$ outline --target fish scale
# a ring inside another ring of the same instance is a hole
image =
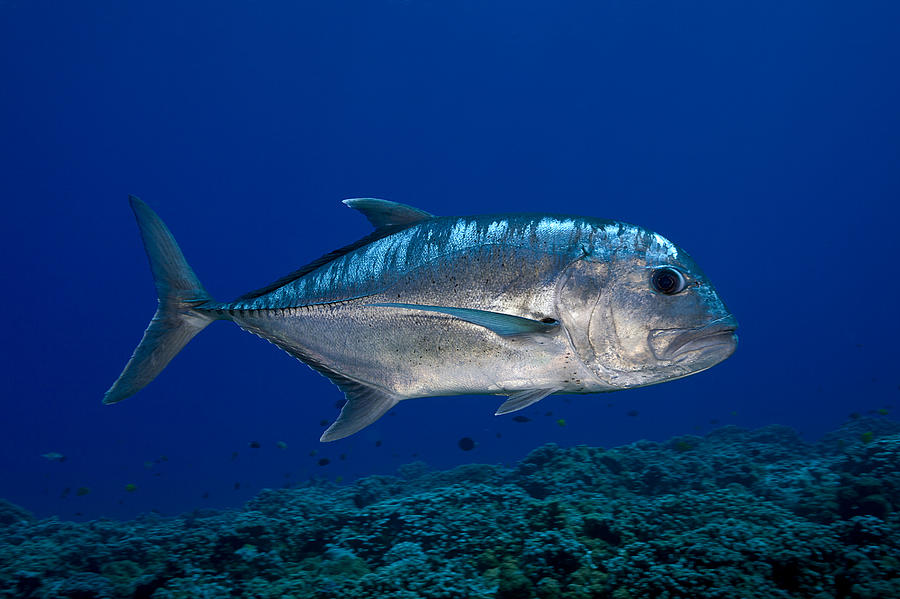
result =
[[[593,224],[581,219],[577,221],[568,217],[549,217],[545,215],[523,215],[511,218],[488,215],[476,218],[436,218],[377,241],[338,258],[313,273],[290,282],[266,294],[249,301],[233,303],[235,308],[265,309],[323,303],[356,298],[379,292],[392,284],[406,272],[456,253],[465,253],[477,248],[494,245],[505,248],[534,249],[551,253],[561,248],[572,249],[577,254],[578,241],[584,236],[589,236],[608,222],[602,221]]]

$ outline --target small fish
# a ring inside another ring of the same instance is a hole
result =
[[[475,444],[474,440],[469,437],[464,437],[458,440],[458,444],[459,448],[464,451],[469,451],[475,448],[476,444]]]
[[[60,453],[56,452],[48,452],[40,456],[50,461],[63,462],[67,460],[66,456]]]
[[[376,229],[370,235],[326,255],[267,286],[228,302],[213,301],[193,272],[165,224],[142,200],[130,197],[156,284],[159,306],[133,356],[102,401],[110,405],[131,396],[153,380],[190,339],[215,320],[227,320],[271,342],[333,381],[347,397],[339,416],[320,436],[321,442],[344,438],[373,423],[404,399],[467,394],[508,395],[495,414],[505,414],[525,408],[552,394],[587,394],[640,387],[676,379],[704,370],[731,356],[737,346],[736,321],[690,256],[662,236],[632,224],[587,217],[534,214],[439,217],[409,206],[379,199],[351,199],[343,202],[364,214]]]
[[[288,446],[286,442],[282,441],[278,441],[277,443],[276,441],[276,445],[279,449],[283,450],[287,449]]]

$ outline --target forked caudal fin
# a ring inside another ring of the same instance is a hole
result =
[[[120,376],[104,396],[103,403],[109,404],[118,402],[136,393],[154,379],[180,350],[198,333],[216,318],[195,308],[211,300],[209,296],[186,261],[174,238],[162,220],[142,200],[130,195],[129,200],[136,217],[155,282],[159,302],[159,306],[142,339]]]

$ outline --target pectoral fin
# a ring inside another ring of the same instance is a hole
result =
[[[465,321],[487,328],[499,335],[506,336],[530,333],[550,333],[556,331],[559,325],[557,321],[545,322],[523,317],[476,309],[413,304],[399,303],[376,303],[369,306],[391,307],[434,312],[450,315]]]
[[[558,388],[551,388],[547,389],[533,389],[521,391],[510,395],[508,400],[499,406],[494,415],[500,415],[505,414],[523,409],[539,401],[549,395],[559,390]]]

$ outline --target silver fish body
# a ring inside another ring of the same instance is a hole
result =
[[[125,398],[150,381],[193,335],[215,319],[227,319],[283,349],[330,378],[348,397],[339,419],[321,437],[327,441],[347,436],[374,422],[398,401],[417,397],[466,394],[499,394],[511,396],[496,413],[519,410],[553,393],[596,393],[653,384],[699,372],[727,358],[736,348],[736,322],[691,257],[663,237],[634,225],[592,218],[538,214],[436,217],[407,206],[381,200],[363,199],[345,201],[365,214],[377,229],[370,237],[338,251],[265,288],[228,303],[211,301],[190,270],[161,221],[140,200],[132,199],[151,262],[175,264],[173,271],[183,290],[159,285],[173,274],[153,268],[160,296],[161,333],[153,336],[153,322],[128,367],[104,399],[109,403]],[[181,330],[165,362],[140,357],[144,343],[166,346],[157,338]],[[154,252],[154,240],[168,235],[169,246]]]

